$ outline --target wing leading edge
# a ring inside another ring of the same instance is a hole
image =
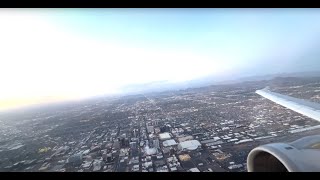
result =
[[[261,90],[257,90],[256,93],[276,103],[292,110],[299,113],[309,117],[318,121],[320,121],[320,104],[292,97],[273,92],[272,92],[266,88]]]

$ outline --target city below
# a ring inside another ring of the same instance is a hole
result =
[[[277,77],[269,80],[259,80],[217,85],[181,90],[141,94],[119,97],[98,98],[84,101],[37,109],[4,113],[0,114],[0,171],[43,172],[176,172],[247,172],[246,162],[248,153],[257,146],[273,142],[289,142],[308,135],[320,134],[319,122],[277,104],[259,95],[255,92],[268,86],[273,92],[320,103],[320,77]]]

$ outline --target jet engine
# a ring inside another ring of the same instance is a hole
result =
[[[273,143],[260,146],[253,149],[249,154],[247,158],[247,166],[248,172],[311,172],[320,171],[320,135],[316,135],[312,136],[308,136],[294,141],[289,143]]]

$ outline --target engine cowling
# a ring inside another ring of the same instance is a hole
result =
[[[297,140],[290,143],[273,143],[260,146],[253,149],[249,154],[247,158],[247,166],[248,172],[316,172],[320,172],[320,135],[316,135],[314,136],[308,136]]]

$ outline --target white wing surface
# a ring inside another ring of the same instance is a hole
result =
[[[276,103],[292,110],[299,113],[314,119],[318,121],[320,121],[320,104],[301,99],[296,98],[285,95],[280,94],[278,93],[272,92],[269,90],[265,88],[266,89],[258,90],[257,89],[256,93]]]

